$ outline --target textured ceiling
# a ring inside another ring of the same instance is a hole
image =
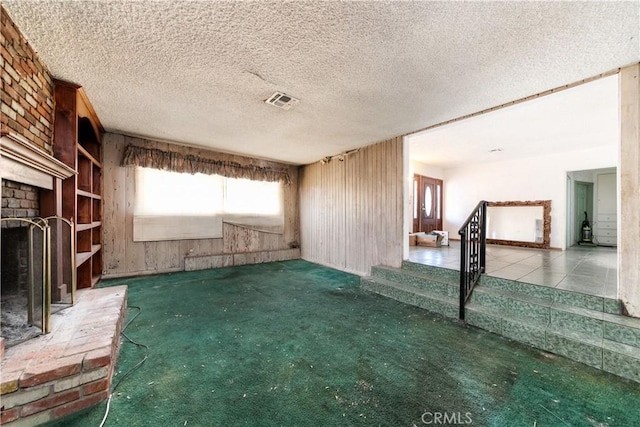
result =
[[[55,76],[83,85],[106,129],[300,164],[383,140],[592,76],[639,61],[639,2],[344,2],[74,1],[2,0],[5,8]],[[302,100],[287,112],[261,102],[278,89]]]

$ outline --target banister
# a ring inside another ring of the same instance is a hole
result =
[[[465,306],[471,294],[474,287],[477,283],[485,270],[486,256],[486,212],[487,202],[483,200],[479,202],[458,232],[461,237],[460,286],[459,313],[459,319],[464,322],[465,316]]]
[[[482,206],[487,204],[487,201],[481,200],[476,206],[460,228],[458,232],[460,234],[467,226],[471,221],[476,213]]]

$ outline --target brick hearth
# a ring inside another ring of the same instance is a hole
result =
[[[6,349],[1,364],[0,384],[1,406],[0,425],[37,425],[81,410],[105,400],[108,396],[119,348],[121,329],[125,318],[127,290],[126,285],[111,288],[79,290],[76,305],[52,315],[52,332]]]

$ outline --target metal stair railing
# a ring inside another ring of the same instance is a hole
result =
[[[465,306],[474,288],[481,276],[485,272],[486,254],[486,217],[487,201],[480,201],[459,230],[458,232],[461,238],[460,290],[459,313],[459,320],[465,321]]]

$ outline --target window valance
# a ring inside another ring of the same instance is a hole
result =
[[[243,165],[236,162],[203,158],[192,155],[185,155],[175,152],[129,145],[125,149],[122,161],[122,166],[138,166],[191,174],[200,173],[210,175],[219,175],[229,178],[240,178],[258,181],[279,182],[288,185],[292,182],[287,170],[278,168],[253,165]]]

